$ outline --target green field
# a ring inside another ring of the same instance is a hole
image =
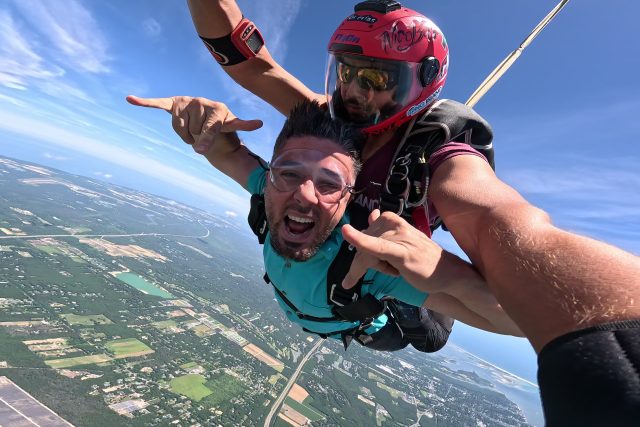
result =
[[[287,396],[285,399],[284,403],[288,405],[293,409],[308,418],[313,422],[322,420],[326,418],[324,415],[318,412],[312,408],[304,404],[298,402],[294,400]]]
[[[60,315],[71,325],[84,325],[89,326],[107,324],[112,324],[113,322],[104,315],[85,315],[65,314]]]
[[[174,320],[167,320],[163,321],[160,321],[151,323],[151,325],[160,330],[165,330],[177,327],[178,325],[176,321]]]
[[[197,366],[197,363],[192,361],[184,364],[179,366],[183,369],[188,369],[193,368]]]
[[[66,368],[76,366],[89,364],[93,364],[110,361],[112,358],[105,354],[100,354],[94,355],[59,359],[45,361],[46,364],[53,368]]]
[[[225,373],[224,373],[210,380],[205,384],[208,389],[214,390],[214,393],[207,397],[202,403],[208,407],[213,407],[221,404],[242,393],[245,389],[244,384],[235,377]]]
[[[43,245],[33,244],[36,248],[48,254],[49,255],[61,254],[62,253],[57,247],[49,245]]]
[[[382,383],[378,382],[377,381],[377,386],[383,390],[387,391],[395,400],[401,396],[401,392],[386,385]]]
[[[113,353],[115,358],[122,358],[130,356],[128,355],[136,356],[140,356],[145,354],[149,354],[155,352],[149,346],[134,338],[129,338],[127,339],[120,339],[109,342],[105,344],[105,348],[112,353]]]
[[[141,292],[150,295],[158,296],[167,299],[171,299],[175,297],[168,292],[148,282],[143,278],[134,273],[128,272],[120,273],[116,275],[117,278],[127,284],[135,288]]]
[[[203,376],[196,374],[190,374],[174,378],[170,382],[170,387],[172,392],[183,395],[199,403],[204,398],[214,393],[204,385],[206,380]]]
[[[268,381],[268,383],[272,385],[276,384],[279,379],[282,378],[283,378],[286,383],[287,379],[287,378],[283,376],[281,375],[283,374],[277,373],[279,374],[271,375]]]
[[[376,374],[372,372],[368,372],[368,377],[370,380],[379,381],[383,381],[383,378],[382,378]]]

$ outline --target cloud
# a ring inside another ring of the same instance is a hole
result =
[[[181,188],[203,199],[213,201],[219,205],[236,208],[241,207],[248,212],[248,201],[246,197],[242,197],[217,185],[212,184],[210,179],[201,179],[159,161],[142,156],[138,153],[114,146],[113,141],[101,140],[80,135],[76,132],[64,129],[55,125],[19,115],[5,110],[0,117],[0,128],[12,133],[36,139],[97,158],[148,176],[176,187]]]
[[[11,104],[14,106],[20,107],[24,108],[27,107],[27,104],[21,100],[11,96],[5,95],[0,93],[0,100]]]
[[[89,103],[93,103],[95,102],[94,98],[81,89],[71,84],[69,84],[59,81],[44,81],[42,82],[38,82],[37,85],[43,93],[47,94],[55,98],[64,99],[71,97],[79,99]]]
[[[109,179],[113,177],[113,175],[109,173],[97,172],[92,173],[96,176],[98,176],[105,179]]]
[[[60,77],[65,74],[63,69],[46,61],[36,51],[33,45],[24,35],[29,34],[28,30],[17,25],[7,11],[0,10],[0,84],[10,88],[24,90],[28,85],[28,79],[51,79]]]
[[[237,213],[233,211],[225,211],[225,215],[228,217],[230,217],[234,218],[238,216],[238,213]]]
[[[21,13],[22,17],[32,25],[29,29],[30,38],[37,34],[37,40],[42,48],[55,57],[62,63],[76,70],[80,70],[91,73],[107,73],[111,71],[108,65],[111,59],[108,54],[108,45],[106,38],[89,11],[82,6],[78,1],[74,0],[40,2],[15,0],[13,3]]]
[[[268,48],[272,56],[279,62],[284,62],[288,48],[289,32],[300,11],[301,5],[301,0],[273,0],[269,1],[253,2],[242,10],[248,18],[259,22],[259,28],[265,37]]]
[[[162,32],[162,28],[160,24],[155,19],[151,18],[146,18],[142,23],[142,28],[144,33],[148,36],[154,38],[159,36]]]
[[[625,171],[623,158],[618,161],[611,161],[607,163],[616,164],[615,168],[603,166],[598,167],[583,163],[578,166],[527,168],[522,168],[515,170],[507,170],[499,174],[502,178],[523,193],[549,195],[559,195],[565,198],[580,199],[593,197],[596,192],[600,197],[611,198],[621,194],[629,194],[629,188],[640,189],[640,177],[634,167]]]
[[[46,158],[53,160],[60,161],[65,161],[70,159],[67,157],[62,156],[53,154],[46,152],[42,155]]]

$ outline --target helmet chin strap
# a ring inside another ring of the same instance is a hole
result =
[[[472,108],[492,87],[513,64],[519,57],[525,49],[567,4],[569,0],[562,0],[549,13],[533,30],[525,39],[518,48],[509,54],[489,75],[473,93],[464,104]]]

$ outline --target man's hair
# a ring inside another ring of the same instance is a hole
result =
[[[321,107],[317,101],[305,100],[294,107],[291,112],[275,142],[273,154],[274,159],[289,139],[293,137],[303,137],[308,136],[331,140],[344,149],[352,160],[354,172],[357,176],[361,168],[360,150],[365,138],[364,134],[356,127],[339,119],[332,119],[327,111]]]

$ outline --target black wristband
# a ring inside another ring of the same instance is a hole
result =
[[[256,56],[264,44],[263,38],[255,24],[247,19],[243,18],[230,34],[217,38],[210,38],[200,37],[216,61],[223,66],[228,66],[237,64]]]

